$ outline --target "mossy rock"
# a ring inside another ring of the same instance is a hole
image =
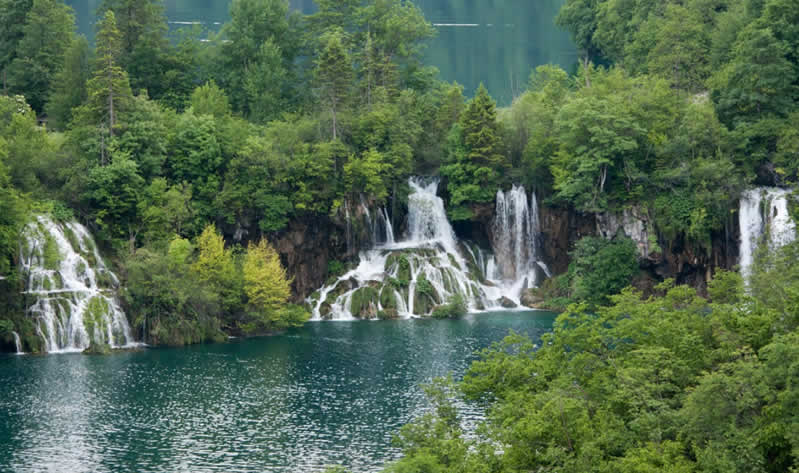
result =
[[[395,309],[383,309],[385,310],[378,311],[377,317],[381,320],[386,320],[395,319],[399,318],[399,314],[397,310]]]
[[[377,288],[367,286],[356,290],[352,295],[350,309],[353,316],[360,318],[375,318],[377,315],[377,304],[379,296]]]
[[[332,309],[331,304],[326,301],[321,304],[319,309],[320,317],[324,319],[328,319],[332,318],[332,314],[331,313]]]
[[[49,233],[45,233],[45,242],[42,255],[45,269],[52,270],[58,269],[62,258],[56,241]]]
[[[451,253],[447,253],[447,255],[451,265],[460,270],[462,270],[463,269],[455,257]]]
[[[66,225],[62,225],[62,231],[72,247],[74,251],[81,254],[85,253],[81,248],[80,242],[74,232],[70,227]]]
[[[106,355],[111,354],[111,347],[106,343],[98,343],[92,342],[88,348],[83,351],[84,354],[99,355]]]
[[[396,297],[393,288],[385,286],[380,294],[380,303],[384,310],[393,309],[397,309],[397,304]]]
[[[84,326],[93,345],[98,340],[104,340],[104,336],[107,330],[106,318],[105,316],[108,312],[110,308],[107,300],[101,297],[96,296],[89,300],[87,307],[83,315],[83,320]]]
[[[413,313],[420,315],[425,315],[429,314],[436,304],[428,295],[422,294],[417,293],[414,299],[414,304]]]
[[[387,257],[384,269],[387,274],[397,267],[396,279],[403,281],[409,281],[411,278],[411,269],[410,264],[406,256],[403,252],[394,252]]]

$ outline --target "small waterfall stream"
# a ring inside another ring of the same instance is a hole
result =
[[[496,269],[486,267],[486,274],[494,274],[498,271],[498,283],[506,287],[508,293],[516,293],[525,288],[536,287],[542,278],[551,276],[548,269],[538,256],[538,237],[540,233],[540,224],[536,194],[531,192],[529,201],[524,187],[514,185],[509,192],[497,191],[496,209],[493,232],[493,246]]]
[[[471,311],[500,307],[503,297],[518,305],[522,289],[536,285],[539,272],[546,271],[546,267],[538,261],[535,244],[539,230],[537,206],[534,194],[530,205],[523,187],[515,187],[507,193],[498,192],[498,218],[495,227],[498,245],[497,257],[458,241],[447,218],[443,200],[437,196],[438,179],[410,178],[409,183],[412,192],[409,197],[407,234],[402,240],[395,241],[388,216],[384,209],[368,220],[373,226],[375,248],[361,252],[358,266],[321,289],[309,299],[315,319],[351,320],[355,318],[408,317],[428,315],[435,306],[446,303],[456,294],[461,295]],[[371,216],[365,209],[360,212]],[[377,235],[386,235],[384,240]]]
[[[19,334],[15,331],[11,331],[14,339],[16,351],[17,354],[25,354],[22,350],[21,342]]]
[[[21,262],[27,281],[25,293],[31,302],[27,311],[37,324],[37,332],[42,337],[46,352],[75,352],[82,351],[93,345],[117,348],[135,345],[126,317],[114,296],[118,281],[114,273],[107,269],[93,239],[84,226],[74,222],[61,224],[41,216],[25,228],[25,240],[21,250]]]
[[[741,273],[745,280],[749,278],[757,249],[760,245],[765,243],[772,249],[776,249],[796,239],[796,227],[788,212],[788,197],[792,191],[778,188],[760,187],[745,191],[740,199],[739,220],[741,236],[739,256],[740,260]]]

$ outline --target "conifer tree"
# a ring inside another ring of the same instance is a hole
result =
[[[8,82],[12,92],[24,94],[28,103],[38,114],[43,111],[54,77],[64,61],[64,53],[71,43],[74,33],[74,15],[70,7],[57,0],[34,0],[32,7],[28,13],[22,31],[23,36],[17,45],[16,57],[8,68]]]
[[[119,111],[132,97],[127,74],[118,63],[121,52],[121,34],[117,27],[114,11],[108,10],[98,26],[96,54],[97,54],[92,78],[87,82],[88,100],[88,110],[97,124],[107,126],[109,135],[113,137]]]
[[[322,102],[330,110],[332,118],[332,136],[335,141],[338,136],[338,116],[340,111],[344,107],[349,96],[352,73],[352,68],[350,56],[344,45],[343,34],[339,31],[335,31],[329,34],[320,52],[316,63],[315,76],[319,89]]]
[[[49,120],[48,127],[62,131],[69,123],[72,116],[72,111],[86,101],[87,97],[86,84],[90,74],[89,65],[89,45],[87,39],[83,36],[74,37],[65,54],[62,66],[53,79],[51,91],[45,110]]]
[[[33,0],[0,0],[0,71],[3,93],[8,94],[8,68],[17,56],[17,46],[24,36],[23,29],[26,17],[33,4]]]
[[[498,132],[496,104],[482,83],[481,83],[473,100],[469,102],[461,120],[469,161],[474,165],[480,167],[488,167],[494,169],[501,169],[504,165],[504,157],[501,153],[501,138]]]

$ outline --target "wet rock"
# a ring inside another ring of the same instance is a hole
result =
[[[530,308],[538,308],[544,302],[544,298],[540,296],[537,289],[526,289],[522,291],[520,302],[524,306]]]
[[[515,302],[508,298],[503,296],[498,301],[501,306],[508,309],[517,308],[518,306]]]

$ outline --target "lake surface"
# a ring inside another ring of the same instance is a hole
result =
[[[172,472],[315,472],[331,464],[342,464],[358,472],[372,472],[399,454],[390,441],[398,429],[429,408],[419,385],[451,372],[459,379],[474,357],[474,352],[502,339],[512,329],[537,339],[551,328],[556,314],[545,312],[499,312],[469,315],[459,321],[407,320],[376,322],[318,322],[277,336],[176,349],[153,349],[102,356],[62,355],[0,357],[0,471],[27,472]],[[481,415],[475,407],[463,406],[463,420],[472,426]]]
[[[430,22],[437,26],[438,35],[431,43],[427,53],[427,63],[438,67],[444,80],[456,81],[465,86],[466,95],[471,96],[482,81],[500,105],[507,105],[523,90],[531,71],[538,65],[553,63],[570,70],[577,62],[576,50],[568,34],[554,25],[554,19],[565,0],[414,0]],[[165,0],[166,15],[173,28],[191,22],[199,22],[216,31],[221,24],[229,20],[229,0]],[[102,0],[66,0],[75,9],[80,32],[92,37],[94,28],[95,12]],[[312,0],[289,0],[292,7],[306,13],[313,12],[315,5]]]

